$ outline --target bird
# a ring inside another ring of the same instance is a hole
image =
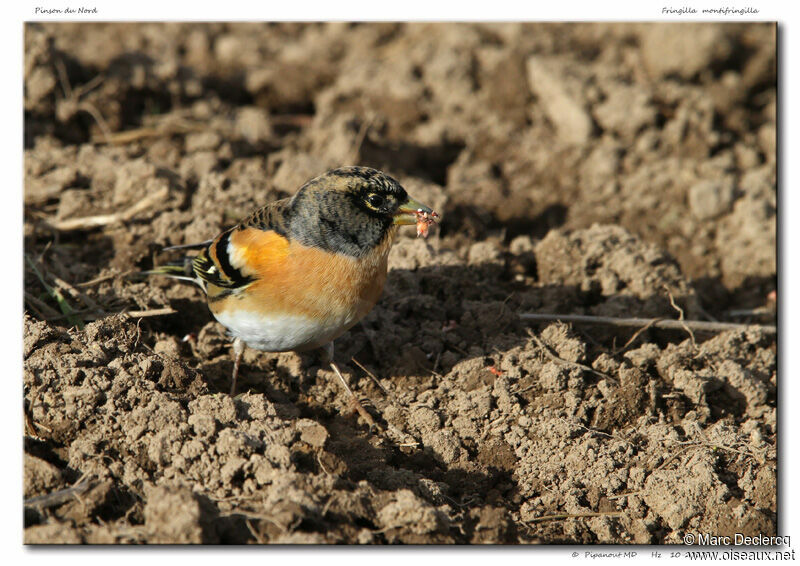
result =
[[[166,247],[164,251],[198,250],[195,255],[188,255],[145,272],[149,275],[162,275],[196,284],[205,294],[210,312],[232,338],[234,360],[230,393],[235,396],[237,378],[245,346],[266,352],[305,351],[318,350],[339,379],[359,412],[372,426],[374,422],[361,405],[334,360],[334,341],[362,319],[377,303],[387,278],[389,252],[401,225],[417,225],[417,235],[427,236],[429,225],[441,219],[438,213],[409,196],[399,182],[384,172],[367,167],[347,166],[328,171],[303,184],[293,196],[266,204],[215,237],[199,243]]]

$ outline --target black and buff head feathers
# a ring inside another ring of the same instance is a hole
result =
[[[383,242],[386,237],[394,233],[397,225],[416,223],[416,211],[432,212],[429,208],[409,198],[405,190],[395,179],[377,170],[363,167],[344,167],[332,170],[306,183],[290,201],[287,216],[290,235],[303,244],[356,257],[363,256]]]

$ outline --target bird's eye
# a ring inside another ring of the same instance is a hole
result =
[[[383,205],[385,201],[384,197],[375,193],[369,194],[366,200],[369,205],[373,208],[378,208]]]

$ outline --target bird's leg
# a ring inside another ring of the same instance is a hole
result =
[[[340,380],[343,386],[351,398],[351,401],[357,411],[367,423],[372,428],[377,426],[372,416],[368,413],[352,390],[333,359],[333,354],[334,350],[333,346],[333,342],[331,342],[322,348],[323,356]]]
[[[236,337],[233,342],[233,351],[235,355],[230,394],[231,396],[235,395],[236,386],[238,373],[241,360],[245,347],[244,341],[240,338]]]

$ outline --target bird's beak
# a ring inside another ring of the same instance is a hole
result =
[[[397,225],[413,225],[418,223],[418,214],[423,213],[427,213],[432,218],[438,220],[439,215],[429,207],[413,199],[409,199],[407,202],[399,207],[394,215],[394,219],[393,223]]]

